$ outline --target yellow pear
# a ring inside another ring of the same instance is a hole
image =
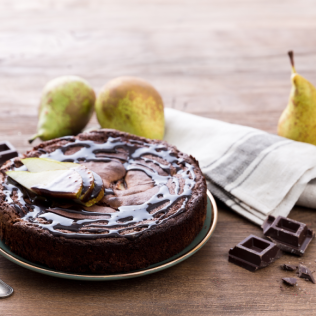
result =
[[[296,73],[294,66],[293,52],[289,52],[290,59],[292,67],[292,74],[291,78],[292,82],[292,88],[288,104],[280,117],[278,125],[278,135],[294,140],[309,143],[316,145],[316,89],[310,82],[300,75]]]
[[[160,95],[154,87],[144,80],[133,77],[119,77],[108,82],[102,89],[97,98],[95,105],[95,109],[98,120],[102,128],[111,128],[130,133],[135,135],[153,139],[163,139],[164,133],[164,107],[162,99]]]

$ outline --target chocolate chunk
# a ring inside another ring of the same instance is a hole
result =
[[[305,266],[300,264],[298,268],[298,276],[301,278],[305,278],[303,279],[308,280],[315,284],[315,280],[311,271]]]
[[[280,216],[276,218],[272,216],[269,216],[262,226],[264,235],[272,241],[277,244],[280,249],[286,252],[300,256],[304,254],[308,246],[311,241],[315,236],[312,230],[307,228],[306,224],[290,219]]]
[[[12,145],[10,142],[6,141],[2,142],[0,142],[0,166],[6,161],[10,159],[18,156],[18,152],[16,150]]]
[[[290,265],[285,264],[281,265],[281,267],[283,270],[290,271],[294,271],[298,268],[297,267],[296,265]]]
[[[234,247],[230,249],[229,254],[228,260],[233,263],[253,272],[261,268],[264,268],[277,259],[281,257],[282,253],[280,249],[273,243],[271,242],[253,235],[250,235]]]
[[[283,282],[289,285],[293,286],[297,283],[297,279],[295,278],[282,278]]]

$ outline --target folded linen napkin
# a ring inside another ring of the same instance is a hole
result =
[[[268,215],[281,215],[286,217],[296,203],[309,207],[316,208],[316,146],[294,141],[252,128],[200,117],[165,107],[166,127],[165,140],[174,145],[180,150],[193,156],[199,161],[201,169],[206,178],[208,187],[212,194],[222,201],[232,209],[260,226]]]

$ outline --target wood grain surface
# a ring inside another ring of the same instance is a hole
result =
[[[21,153],[31,148],[26,139],[36,132],[37,111],[41,90],[47,81],[60,75],[73,74],[86,78],[97,91],[110,79],[122,75],[140,76],[148,80],[161,92],[166,106],[203,116],[255,127],[275,134],[278,119],[287,102],[290,89],[290,66],[286,51],[295,50],[296,70],[316,85],[316,4],[309,0],[178,0],[52,1],[3,1],[0,5],[0,140],[9,140]],[[304,262],[312,270],[316,269],[316,241],[312,243],[302,259],[286,255],[270,266],[254,274],[227,262],[228,250],[251,233],[262,236],[261,229],[219,204],[219,220],[216,231],[204,248],[183,263],[162,272],[141,278],[111,282],[79,282],[54,278],[31,272],[0,257],[0,278],[13,287],[15,291],[12,297],[0,301],[0,315],[186,315],[316,315],[316,285],[299,278],[297,287],[291,288],[281,283],[281,277],[293,276],[293,273],[280,270],[280,264]],[[316,211],[297,207],[291,212],[290,217],[307,223],[316,230]],[[94,117],[88,126],[98,124]]]

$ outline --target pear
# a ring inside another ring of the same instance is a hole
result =
[[[293,52],[288,52],[292,67],[292,74],[291,78],[292,82],[292,88],[288,104],[280,117],[278,125],[278,135],[294,140],[308,143],[316,145],[316,89],[310,82],[296,72],[294,65]]]
[[[95,92],[85,80],[76,76],[63,76],[50,81],[46,85],[42,93],[39,110],[38,132],[28,141],[31,142],[38,137],[42,140],[48,140],[59,137],[77,134],[84,128],[92,116],[95,100]]]
[[[31,158],[27,158],[21,159],[21,162],[27,167],[28,171],[33,172],[39,172],[53,170],[68,170],[72,168],[80,167],[81,165],[79,164],[67,162],[62,162],[58,161],[48,158],[41,158],[33,157]]]
[[[94,178],[93,173],[89,169],[82,165],[74,163],[68,162],[62,162],[47,158],[37,158],[26,158],[21,160],[22,162],[27,168],[31,172],[38,172],[56,170],[74,170],[79,173],[82,178],[83,184],[82,193],[78,200],[86,200],[91,194],[94,188]]]
[[[58,161],[48,158],[39,158],[34,157],[30,158],[26,158],[21,160],[28,170],[32,172],[39,172],[57,170],[73,170],[79,173],[82,178],[83,186],[81,194],[75,201],[86,206],[91,206],[98,202],[103,198],[104,194],[104,188],[103,184],[102,179],[99,175],[82,165],[76,163],[68,162],[62,162]]]
[[[94,186],[93,190],[90,195],[89,195],[84,198],[80,199],[80,203],[88,207],[93,205],[100,201],[103,198],[104,194],[104,187],[102,179],[99,175],[92,171],[94,178]]]
[[[81,196],[82,186],[82,179],[79,173],[73,170],[54,170],[52,171],[35,172],[23,171],[7,171],[6,174],[21,185],[37,194],[51,197],[58,198],[76,199]]]
[[[81,195],[79,198],[79,200],[84,200],[90,196],[93,191],[95,185],[94,180],[93,172],[87,168],[83,166],[81,166],[79,167],[71,168],[71,170],[74,170],[79,173],[82,178],[83,182],[83,187]]]
[[[96,115],[101,127],[115,129],[127,132],[135,135],[153,139],[163,139],[164,133],[164,107],[162,99],[160,95],[154,87],[144,80],[133,77],[119,77],[108,82],[102,89],[97,98],[95,106]]]
[[[97,195],[95,197],[91,198],[87,201],[85,202],[82,200],[77,201],[79,202],[79,203],[84,205],[88,207],[92,206],[100,201],[104,196],[104,188],[103,188],[99,190]]]

